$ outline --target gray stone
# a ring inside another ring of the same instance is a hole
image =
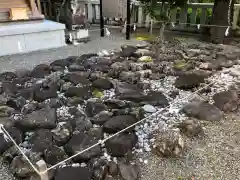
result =
[[[16,120],[15,122],[15,126],[23,130],[30,130],[42,128],[47,129],[52,129],[56,127],[56,110],[46,106],[45,108],[38,110],[32,112],[32,113],[25,115],[23,119],[21,120]]]
[[[214,104],[220,109],[224,111],[229,111],[227,112],[235,111],[237,109],[240,102],[239,100],[238,93],[236,91],[230,90],[228,91],[226,91],[218,93],[213,96]]]
[[[54,179],[55,180],[67,180],[65,179],[74,180],[79,180],[80,178],[84,180],[91,180],[92,174],[91,170],[90,170],[86,167],[73,167],[69,166],[71,167],[66,167],[57,169],[56,172]]]
[[[105,145],[107,150],[109,154],[115,157],[121,157],[123,156],[130,151],[132,151],[132,148],[136,145],[137,141],[137,136],[133,133],[128,134],[124,133],[122,133],[106,141]]]
[[[119,163],[119,165],[118,165],[121,176],[123,179],[124,180],[138,180],[140,173],[140,169],[136,164],[132,165],[132,164]]]
[[[111,118],[105,123],[104,123],[103,127],[105,132],[110,133],[114,133],[126,128],[127,127],[137,122],[137,120],[134,116],[128,115],[120,115],[118,116],[114,116]],[[134,127],[133,128],[129,128],[128,132],[129,131],[132,131]]]
[[[214,105],[201,101],[194,101],[185,105],[182,110],[185,113],[189,116],[192,117],[202,120],[211,121],[220,121],[223,117],[223,113]]]
[[[65,150],[70,156],[75,154],[97,143],[98,141],[94,139],[95,138],[91,136],[83,133],[83,132],[78,133],[80,134],[74,134],[65,147]],[[89,160],[94,157],[100,155],[101,151],[101,150],[100,146],[96,146],[84,152],[85,153],[80,154],[76,157],[73,160],[77,162],[82,162],[88,160]]]
[[[154,106],[150,105],[145,105],[142,107],[145,112],[150,113],[155,113],[157,110]]]

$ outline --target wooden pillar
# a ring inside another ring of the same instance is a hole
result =
[[[131,19],[131,15],[130,2],[131,4],[130,0],[127,0],[127,15],[126,30],[126,39],[129,40],[130,38],[130,31],[131,25],[130,27]]]
[[[30,10],[31,8],[32,14],[32,18],[44,18],[44,17],[39,11],[36,5],[35,0],[29,0]]]
[[[104,22],[103,13],[102,0],[100,0],[100,36],[103,37],[104,37]]]

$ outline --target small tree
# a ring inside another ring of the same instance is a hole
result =
[[[234,6],[235,0],[215,0],[213,9],[212,22],[213,25],[211,29],[211,39],[213,43],[221,43],[221,45],[224,41],[224,40],[226,29],[227,26],[231,27],[232,25],[233,16]],[[230,29],[229,30],[230,32]]]
[[[163,21],[159,24],[161,25],[160,30],[160,40],[162,44],[164,40],[164,32],[166,23],[169,21],[171,14],[171,10],[178,7],[182,7],[181,8],[187,5],[188,0],[140,0],[140,2],[144,5],[144,9],[146,14],[150,15],[151,19],[155,19],[158,21]]]
[[[157,37],[155,42],[154,43],[153,50],[155,51],[156,59],[158,62],[160,59],[160,46],[163,45],[164,41],[164,32],[166,23],[170,21],[169,20],[171,15],[171,10],[178,7],[183,7],[187,5],[188,0],[140,0],[140,2],[144,5],[144,9],[146,14],[150,15],[151,19],[155,19],[159,21],[160,21],[160,33],[159,37]],[[161,13],[156,13],[159,12]]]

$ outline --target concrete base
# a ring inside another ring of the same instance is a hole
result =
[[[64,31],[66,25],[46,20],[43,21],[38,21],[23,23],[8,23],[0,24],[0,56],[9,55],[19,53],[23,53],[40,50],[60,47],[65,46],[65,35]]]

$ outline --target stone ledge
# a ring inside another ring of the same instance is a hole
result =
[[[43,21],[33,22],[32,22],[17,24],[7,24],[7,23],[0,28],[0,36],[8,36],[22,34],[27,34],[40,32],[51,31],[64,30],[66,25],[55,22],[46,20]]]

